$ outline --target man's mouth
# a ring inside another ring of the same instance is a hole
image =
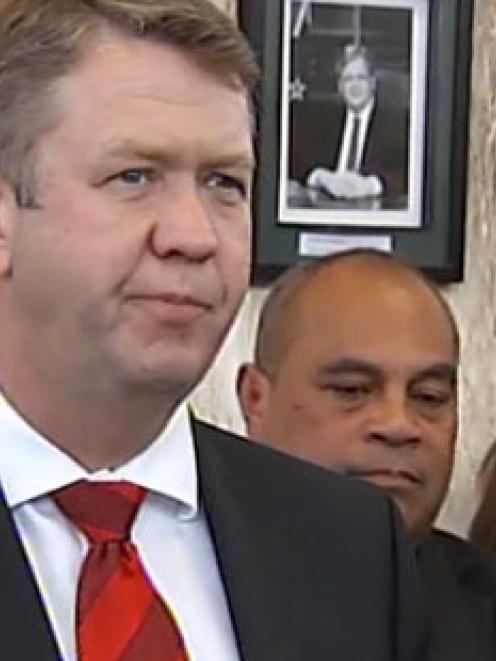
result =
[[[152,314],[165,321],[175,324],[186,324],[194,321],[204,314],[210,311],[214,307],[209,303],[192,295],[176,292],[167,292],[158,294],[150,294],[133,297],[133,300],[143,307]]]
[[[418,473],[405,469],[389,468],[377,467],[379,468],[355,469],[346,470],[346,474],[363,479],[385,488],[408,488],[419,485],[422,481]]]

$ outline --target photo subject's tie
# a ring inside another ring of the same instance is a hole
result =
[[[355,114],[353,118],[353,124],[352,128],[350,144],[347,161],[347,165],[346,169],[350,171],[357,171],[358,169],[359,132],[360,128],[360,120],[359,116]]]
[[[52,497],[63,513],[88,539],[89,549],[82,566],[77,589],[76,620],[76,631],[79,661],[189,661],[181,635],[169,609],[156,592],[145,573],[136,548],[130,539],[130,529],[146,493],[141,487],[126,482],[93,482],[81,481],[52,493]]]

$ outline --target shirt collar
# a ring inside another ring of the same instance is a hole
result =
[[[0,478],[8,505],[13,508],[82,479],[93,480],[130,481],[152,491],[177,501],[180,506],[179,513],[184,518],[194,517],[198,511],[198,483],[196,462],[191,424],[186,404],[180,405],[165,428],[148,448],[124,465],[114,470],[101,470],[91,474],[68,455],[55,446],[39,433],[0,395]]]
[[[348,108],[348,112],[352,118],[357,117],[363,122],[368,120],[375,106],[375,97],[372,97],[368,103],[359,111],[357,112],[350,108]]]

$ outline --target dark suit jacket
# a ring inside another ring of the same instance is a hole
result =
[[[419,545],[417,552],[420,572],[426,587],[428,604],[433,624],[433,661],[494,661],[496,657],[496,566],[492,557],[478,549],[472,544],[453,535],[435,529],[426,541]]]
[[[425,661],[423,617],[414,567],[416,563],[408,550],[394,510],[388,500],[370,487],[297,461],[199,422],[194,422],[202,504],[210,527],[242,660],[250,661]],[[10,515],[3,501],[0,505],[0,573],[2,577],[0,596],[0,638],[5,659],[20,661],[50,661],[58,658],[38,592],[18,540]]]
[[[304,183],[310,171],[316,167],[322,167],[333,170],[337,168],[346,116],[346,109],[342,102],[337,104],[327,100],[308,99],[302,102],[292,101],[290,112],[290,145],[288,178]],[[408,152],[409,122],[407,113],[388,104],[379,95],[371,116],[364,148],[362,166],[360,172],[367,175],[376,175],[382,180],[384,187],[384,196],[408,195]]]

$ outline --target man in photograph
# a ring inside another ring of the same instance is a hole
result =
[[[301,181],[309,187],[324,191],[333,198],[353,200],[365,198],[390,198],[407,195],[408,150],[408,124],[407,113],[391,106],[379,93],[379,84],[366,46],[354,43],[345,47],[341,61],[337,64],[339,103],[308,100],[300,104],[294,102],[292,111],[293,129],[292,165]]]

